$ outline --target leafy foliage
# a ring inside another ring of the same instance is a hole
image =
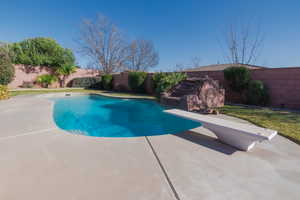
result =
[[[37,77],[37,83],[41,84],[42,86],[43,87],[48,88],[48,86],[57,81],[57,77],[51,74],[43,74],[45,75],[41,75]]]
[[[56,74],[63,76],[67,76],[71,75],[71,74],[76,72],[76,67],[73,65],[69,64],[66,64],[62,65],[63,66],[57,68],[55,72],[56,72]]]
[[[56,67],[55,73],[59,79],[60,83],[60,86],[63,87],[65,86],[65,81],[67,77],[71,75],[71,74],[76,72],[77,67],[71,64],[65,64],[61,66],[57,68]]]
[[[181,81],[187,78],[185,73],[176,72],[170,73],[158,72],[160,73],[155,73],[152,78],[153,78],[155,91],[158,96],[163,92],[164,92],[170,89]]]
[[[249,82],[249,84],[247,92],[247,102],[248,104],[265,106],[266,105],[269,103],[269,94],[267,89],[263,82],[258,80],[253,80]]]
[[[145,72],[129,72],[128,76],[128,80],[130,88],[135,92],[143,92],[145,91],[144,87],[144,83],[146,79],[147,75],[147,73]]]
[[[7,49],[3,47],[0,47],[0,84],[2,85],[6,85],[10,83],[13,80],[15,72],[14,66],[12,65],[9,53]]]
[[[113,77],[111,74],[104,74],[106,75],[102,75],[102,85],[105,90],[110,90],[112,89],[112,85]]]
[[[245,101],[247,104],[264,106],[268,104],[270,100],[270,96],[269,95],[268,90],[262,81],[256,80],[251,80],[250,70],[248,68],[244,67],[240,66],[242,67],[231,67],[224,70],[224,76],[225,78],[228,82],[231,89],[236,92],[240,92],[242,95],[246,94],[246,99]]]
[[[7,86],[1,85],[0,86],[0,100],[8,99],[9,98],[9,94]]]
[[[35,66],[59,67],[66,64],[70,64],[74,65],[75,59],[73,53],[70,49],[66,49],[60,46],[54,39],[38,37],[38,38],[27,39],[23,41],[16,43],[11,44],[10,47],[11,50],[14,54],[13,59],[13,63],[17,64],[21,64]]]
[[[231,89],[236,92],[241,92],[247,89],[249,81],[251,80],[250,71],[248,68],[242,66],[238,67],[233,66],[224,70],[224,76],[225,78],[228,82]]]
[[[102,89],[101,78],[102,77],[83,77],[81,78],[77,78],[73,79],[70,83],[70,86],[74,88],[78,88],[95,89]]]

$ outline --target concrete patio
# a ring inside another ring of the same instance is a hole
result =
[[[199,128],[175,135],[166,135],[149,137],[125,138],[101,138],[73,135],[57,128],[52,118],[52,111],[53,103],[46,99],[33,96],[19,96],[0,103],[0,199],[6,200],[23,199],[37,200],[70,199],[78,200],[109,199],[148,200],[171,199],[192,200],[207,199],[211,200],[226,199],[274,199],[299,199],[300,193],[300,146],[280,136],[276,136],[270,143],[261,143],[249,152],[242,152],[219,142],[212,133],[203,128]],[[219,117],[241,121],[241,120],[221,115]]]

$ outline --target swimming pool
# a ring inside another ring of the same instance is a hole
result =
[[[58,127],[71,133],[79,134],[98,137],[128,137],[147,136],[167,134],[174,134],[201,126],[200,123],[173,116],[163,112],[164,107],[154,101],[148,100],[124,99],[113,98],[96,95],[83,95],[79,96],[73,96],[53,99],[55,102],[53,115],[55,123]]]

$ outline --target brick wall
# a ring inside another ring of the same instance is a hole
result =
[[[269,89],[270,94],[271,98],[271,106],[277,107],[281,107],[292,108],[300,109],[300,67],[296,67],[294,68],[280,68],[258,69],[251,70],[252,79],[256,80],[260,80],[264,82]],[[49,73],[49,69],[44,67],[34,67],[30,72],[22,65],[15,65],[15,79],[9,84],[9,88],[17,88],[21,86],[24,82],[32,82],[36,80],[37,76],[44,74]],[[219,81],[221,85],[225,88],[226,92],[226,102],[237,103],[241,103],[242,99],[240,94],[235,93],[230,90],[226,83],[224,79],[223,71],[199,71],[197,72],[187,72],[188,77],[192,77],[203,76],[207,75],[214,79]],[[117,91],[130,91],[130,88],[128,84],[128,72],[124,72],[117,74],[113,74],[113,89]],[[76,73],[73,74],[67,79],[66,83],[74,78],[81,77],[86,77],[97,76],[98,72],[94,70],[77,69]],[[148,73],[145,85],[145,89],[148,94],[153,94],[154,92],[153,88],[152,73]],[[58,84],[56,84],[51,87],[58,87]]]
[[[283,105],[288,108],[295,108],[300,109],[300,67],[295,68],[280,68],[268,69],[252,70],[252,79],[256,80],[260,80],[264,82],[268,86],[271,98],[271,102],[272,106],[279,107]]]
[[[130,91],[130,88],[128,82],[128,72],[122,72],[118,74],[113,74],[113,90],[118,91]]]
[[[153,73],[148,73],[147,76],[145,83],[145,90],[147,94],[153,94],[155,93],[154,88],[154,83],[152,79]]]
[[[30,68],[26,67],[23,65],[15,65],[15,77],[13,81],[7,86],[12,89],[21,87],[22,86],[24,82],[35,82],[38,76],[52,72],[50,71],[52,70],[46,67],[34,67]],[[92,70],[81,69],[80,68],[76,70],[76,72],[71,75],[67,78],[66,83],[67,83],[71,80],[78,77],[89,77],[98,75],[98,71]],[[59,87],[59,83],[55,83],[50,87]],[[34,86],[38,88],[38,85]]]

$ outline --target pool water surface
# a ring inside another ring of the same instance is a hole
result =
[[[163,112],[165,108],[156,102],[149,100],[123,99],[113,98],[96,95],[83,95],[79,96],[75,96],[52,99],[55,101],[53,117],[55,122],[58,127],[71,133],[99,137],[128,137],[147,136],[167,134],[174,134],[178,133],[201,126],[201,123],[177,117]]]

